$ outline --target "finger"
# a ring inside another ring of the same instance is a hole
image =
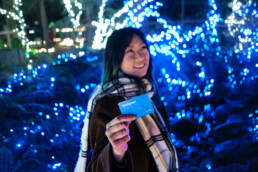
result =
[[[130,122],[136,119],[136,116],[134,115],[121,115],[117,117],[113,119],[113,120],[106,124],[106,128],[110,127],[119,123],[126,122]]]
[[[116,147],[121,147],[122,146],[129,141],[130,141],[130,136],[127,135],[123,137],[114,141],[111,143],[113,147],[118,148]]]
[[[121,130],[123,130],[127,128],[127,126],[123,123],[118,123],[118,124],[111,126],[106,129],[106,135],[108,136]]]
[[[125,128],[121,130],[120,130],[117,132],[113,133],[109,136],[109,140],[115,141],[116,140],[123,138],[125,136],[129,135],[129,134]]]

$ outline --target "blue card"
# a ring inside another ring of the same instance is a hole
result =
[[[153,113],[154,113],[154,110],[150,99],[148,93],[140,96],[135,97],[125,101],[119,103],[118,105],[122,114],[132,114],[137,116],[137,118]]]

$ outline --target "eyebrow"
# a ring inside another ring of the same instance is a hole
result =
[[[134,46],[132,45],[128,45],[127,49],[128,48],[130,48]],[[143,42],[138,45],[144,45],[142,44],[146,45],[147,44]]]

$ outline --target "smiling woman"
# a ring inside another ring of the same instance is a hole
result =
[[[134,34],[132,40],[130,44],[126,49],[125,52],[121,66],[122,71],[127,74],[130,75],[140,78],[146,75],[147,71],[149,66],[150,56],[147,46],[142,40],[139,36],[135,35]]]
[[[168,119],[165,108],[161,101],[153,79],[151,58],[147,42],[144,35],[140,30],[133,28],[125,28],[114,31],[108,39],[104,55],[104,61],[103,80],[93,93],[88,103],[88,108],[81,137],[81,150],[75,171],[96,171],[100,172],[105,171],[139,171],[144,172],[169,171],[178,172],[178,163],[176,151],[170,139],[169,126]],[[118,105],[121,101],[142,95],[146,94],[151,100],[154,112],[136,119],[136,114],[128,114],[122,115]]]
[[[147,41],[146,42],[145,36],[140,30],[132,28],[127,28],[123,29],[114,31],[112,35],[109,38],[105,49],[104,62],[103,78],[103,83],[107,82],[113,79],[117,74],[120,69],[126,74],[136,77],[140,78],[146,75],[151,79],[153,79],[152,73],[152,67],[151,58]],[[143,69],[143,74],[138,76],[130,72],[137,72],[137,67],[140,68],[143,63],[144,65],[145,73]]]

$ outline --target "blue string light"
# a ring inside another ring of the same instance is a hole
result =
[[[207,15],[207,21],[191,30],[186,31],[180,26],[173,26],[167,23],[156,10],[160,7],[164,5],[160,2],[154,2],[154,0],[149,0],[139,4],[135,8],[131,8],[126,19],[127,26],[140,27],[146,18],[151,16],[157,18],[157,22],[164,28],[158,33],[146,36],[150,44],[150,51],[155,61],[162,67],[157,78],[158,84],[162,84],[170,94],[162,95],[161,100],[167,106],[171,97],[178,102],[184,103],[191,100],[197,96],[199,98],[207,98],[212,96],[214,86],[217,82],[206,60],[214,58],[218,59],[218,63],[222,61],[225,66],[230,87],[234,88],[247,82],[257,80],[258,76],[258,62],[256,57],[258,52],[258,29],[247,25],[246,28],[241,26],[239,30],[233,33],[234,36],[242,35],[241,45],[237,44],[234,49],[224,50],[221,46],[217,27],[218,23],[230,24],[230,29],[239,25],[231,21],[224,22],[218,13],[216,4],[214,0],[209,1],[210,10]],[[85,52],[81,51],[77,54],[69,53],[58,55],[52,65],[43,64],[30,70],[23,70],[19,73],[14,74],[12,79],[8,81],[4,87],[0,89],[0,96],[8,94],[14,94],[24,87],[28,82],[32,82],[35,78],[43,76],[52,67],[56,66],[83,58],[89,63],[97,62],[100,58],[97,56],[85,57]],[[75,125],[84,119],[86,112],[83,107],[77,105],[71,106],[62,102],[56,102],[49,112],[37,112],[37,118],[43,119],[47,122],[55,120],[56,121],[66,118],[78,131],[80,127]],[[207,115],[214,119],[211,104],[205,104],[201,110],[191,109],[181,109],[168,119],[172,123],[184,118],[188,119],[193,118],[201,125],[207,127],[205,132],[208,136],[210,132],[212,124],[206,121]],[[50,134],[45,125],[35,120],[25,124],[22,128],[21,138],[26,134],[39,135],[43,137]],[[231,14],[237,14],[240,20],[243,15],[248,15],[257,20],[258,16],[256,9],[257,3],[252,3]],[[63,127],[54,133],[47,142],[51,144],[56,144],[61,138],[62,134],[74,135],[75,129],[65,128]],[[17,149],[24,146],[27,140],[12,142],[19,131],[15,128],[11,128],[8,136],[3,136],[4,143],[14,143]],[[82,94],[89,94],[97,85],[97,83],[88,83],[84,85],[76,84],[75,89]],[[253,124],[249,131],[255,133],[255,139],[258,139],[258,109],[253,113],[249,114],[249,118],[252,120]],[[193,72],[191,78],[184,76],[184,67],[189,64],[188,60],[191,60]],[[51,89],[55,87],[58,80],[58,76],[50,76],[47,81]],[[57,162],[48,166],[55,170],[63,164]],[[206,167],[209,171],[213,166],[209,162]],[[51,155],[51,160],[57,160],[56,156]],[[198,133],[193,139],[200,140]],[[173,142],[176,142],[174,135],[171,135]],[[247,38],[247,42],[242,42]],[[184,144],[178,142],[175,144]],[[34,150],[37,153],[36,147]]]

